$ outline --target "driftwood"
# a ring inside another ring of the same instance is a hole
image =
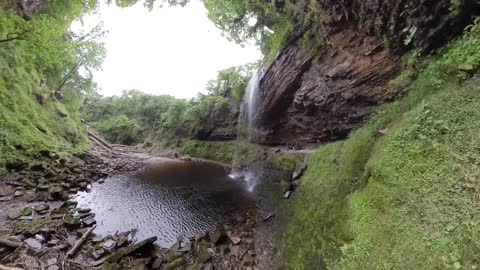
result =
[[[23,244],[16,242],[15,242],[5,239],[0,239],[0,246],[5,246],[11,248],[17,248],[21,246]]]
[[[68,258],[72,257],[77,253],[80,248],[90,235],[96,227],[97,226],[93,226],[84,233],[83,235],[67,253],[66,256]]]
[[[0,270],[25,270],[21,268],[13,268],[1,265],[0,266]]]

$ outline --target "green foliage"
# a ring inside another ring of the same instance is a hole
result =
[[[199,158],[207,159],[229,164],[232,162],[233,156],[235,149],[235,142],[209,142],[193,140],[187,140],[181,144],[180,149],[179,148],[181,154]]]
[[[103,46],[97,42],[98,35],[87,40],[78,40],[68,31],[72,21],[78,19],[85,13],[94,10],[96,1],[70,1],[52,0],[45,11],[26,20],[15,11],[2,6],[0,10],[0,68],[0,171],[4,170],[2,166],[11,161],[22,159],[29,160],[41,150],[47,149],[61,154],[81,151],[90,146],[78,117],[78,109],[82,98],[81,94],[91,83],[91,78],[82,76],[77,68],[98,68],[103,58]],[[56,89],[61,84],[65,99],[62,103],[54,98],[52,89]],[[47,79],[47,86],[40,86],[40,81]],[[91,33],[100,33],[100,28]],[[77,69],[71,70],[75,64]]]
[[[279,168],[286,171],[293,172],[296,168],[296,166],[302,162],[302,161],[299,156],[295,155],[287,154],[282,154],[271,158],[274,164]]]
[[[211,119],[217,115],[228,115],[230,106],[238,106],[243,98],[245,88],[256,65],[249,64],[244,66],[235,67],[219,72],[217,79],[209,82],[206,88],[207,94],[201,94],[196,98],[190,100],[178,99],[168,95],[158,96],[145,94],[137,90],[124,91],[123,95],[116,97],[110,97],[104,98],[93,95],[87,98],[82,109],[83,118],[112,143],[120,143],[135,144],[143,142],[142,137],[155,142],[164,142],[185,138],[189,139],[196,137],[200,130],[211,125]],[[122,125],[118,126],[112,124],[121,119]],[[235,102],[230,102],[231,98]]]
[[[469,30],[462,38],[450,44],[426,61],[416,79],[412,80],[409,85],[410,93],[401,100],[385,106],[360,129],[352,133],[346,141],[322,146],[309,160],[309,165],[301,187],[293,197],[289,206],[290,219],[285,234],[285,265],[287,269],[316,269],[324,267],[336,269],[474,269],[479,267],[478,253],[480,249],[480,224],[478,202],[479,155],[480,97],[479,78],[465,85],[459,83],[478,69],[480,34]],[[464,62],[473,63],[470,72],[465,72]],[[378,132],[387,128],[387,133],[384,137]]]

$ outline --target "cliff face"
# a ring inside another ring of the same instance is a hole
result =
[[[402,95],[402,89],[388,89],[386,85],[400,70],[402,53],[408,48],[417,48],[428,51],[442,45],[453,36],[459,34],[470,21],[471,17],[477,7],[469,1],[464,1],[458,6],[453,6],[451,0],[431,1],[426,0],[414,1],[395,0],[387,1],[374,0],[362,1],[337,1],[323,0],[318,5],[318,11],[329,15],[329,20],[321,23],[325,42],[317,48],[312,48],[305,45],[304,33],[313,29],[307,27],[291,40],[269,67],[260,82],[260,107],[255,118],[259,127],[266,134],[263,144],[282,144],[286,142],[314,142],[341,139],[373,112],[378,105],[394,100]]]
[[[385,87],[387,81],[399,71],[399,56],[383,46],[381,40],[354,30],[346,30],[333,35],[329,39],[330,45],[319,58],[313,58],[299,49],[300,38],[292,41],[278,57],[268,70],[260,83],[260,95],[263,102],[258,116],[259,124],[266,132],[266,143],[273,144],[297,141],[310,142],[337,139],[344,137],[351,129],[355,127],[380,104],[394,99],[400,95],[400,91],[387,91]]]

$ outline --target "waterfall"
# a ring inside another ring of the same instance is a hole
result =
[[[256,177],[254,172],[249,169],[249,164],[259,157],[254,153],[249,153],[245,154],[245,147],[251,147],[251,143],[258,142],[260,133],[257,124],[256,120],[260,106],[260,101],[259,84],[262,77],[263,77],[264,71],[263,67],[254,73],[247,86],[245,93],[244,100],[240,107],[240,112],[238,121],[237,140],[237,146],[235,151],[233,160],[231,178],[238,179],[244,179],[247,184],[248,190],[253,191],[256,184]]]

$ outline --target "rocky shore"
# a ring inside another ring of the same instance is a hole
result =
[[[256,231],[257,215],[256,209],[252,209],[244,214],[229,217],[223,227],[213,231],[199,233],[194,237],[179,236],[176,244],[169,248],[162,248],[155,245],[156,236],[138,241],[135,236],[135,231],[118,232],[113,235],[95,235],[95,215],[90,208],[77,208],[77,202],[70,198],[79,191],[87,191],[103,183],[104,178],[113,174],[139,170],[147,163],[148,157],[118,146],[112,150],[102,149],[65,158],[60,157],[48,151],[42,151],[35,162],[28,164],[20,162],[9,165],[10,174],[0,179],[0,269],[45,269],[49,270],[66,269],[228,269],[255,269],[255,256],[254,240]]]

